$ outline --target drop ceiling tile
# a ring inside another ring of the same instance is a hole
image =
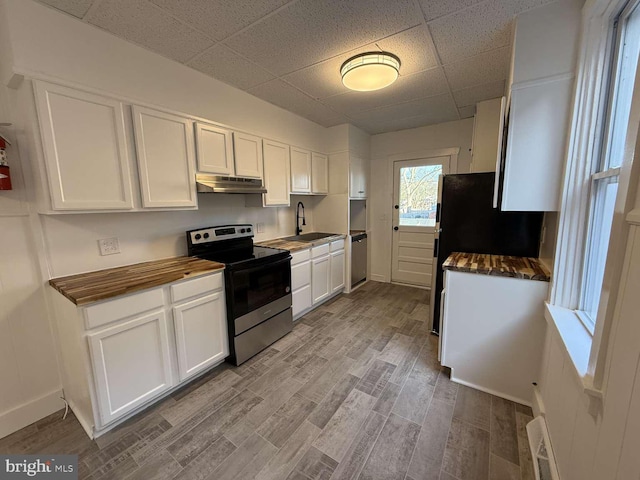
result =
[[[470,118],[474,116],[475,115],[476,107],[475,105],[470,105],[464,107],[458,108],[458,111],[461,119]]]
[[[242,29],[285,4],[291,0],[150,0],[183,21],[216,39],[221,40]]]
[[[469,58],[444,66],[445,73],[451,87],[454,91],[478,85],[496,82],[507,79],[510,61],[510,47],[504,47]]]
[[[402,103],[412,100],[439,95],[448,91],[447,82],[441,67],[437,67],[432,69],[406,76],[402,76],[391,86],[381,90],[370,92],[360,92],[352,91],[323,99],[323,103],[342,113],[350,116],[359,112],[369,110],[380,107]]]
[[[42,3],[53,7],[57,9],[79,18],[83,18],[94,1],[95,0],[38,0]]]
[[[343,116],[335,112],[318,101],[313,99],[279,79],[275,79],[248,90],[249,93],[275,105],[302,116],[322,125],[326,127],[348,122],[348,120]]]
[[[440,0],[420,0],[421,7],[424,14],[425,19],[429,21],[448,14],[461,10],[481,1],[482,0],[448,0],[444,1]]]
[[[333,57],[419,24],[420,18],[417,6],[412,0],[370,0],[357,2],[341,0],[300,0],[275,13],[267,18],[224,42],[234,50],[278,75],[282,75]]]
[[[454,62],[483,52],[510,45],[513,20],[515,13],[511,2],[507,2],[503,0],[488,0],[461,11],[433,21],[429,25],[435,45],[444,64]]]
[[[232,85],[238,88],[245,90],[275,78],[275,77],[265,70],[251,62],[248,61],[230,50],[222,44],[218,44],[203,53],[187,64],[193,68]]]
[[[88,16],[87,21],[116,35],[150,49],[160,54],[181,62],[185,62],[198,53],[213,45],[214,42],[204,35],[183,24],[155,6],[143,0],[103,0]]]
[[[398,56],[401,61],[401,75],[407,75],[436,66],[437,62],[425,27],[420,25],[391,36],[377,42],[360,47],[325,61],[297,71],[285,76],[285,80],[315,98],[325,98],[337,94],[350,91],[342,83],[339,71],[343,63],[352,56],[365,52],[382,50],[390,52]]]
[[[458,107],[463,107],[472,105],[485,100],[496,98],[503,96],[505,92],[505,80],[499,80],[501,81],[478,85],[453,92],[454,98]]]
[[[458,119],[458,113],[455,104],[451,95],[447,93],[442,95],[426,98],[414,100],[410,102],[383,107],[358,113],[349,117],[355,120],[367,120],[371,122],[387,122],[390,124],[405,118],[421,116],[425,122],[425,124],[440,123],[449,119]]]

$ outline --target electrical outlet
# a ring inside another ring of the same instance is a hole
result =
[[[100,249],[100,253],[102,256],[116,254],[120,253],[119,241],[117,237],[112,237],[114,238],[102,239],[98,240],[98,244]]]
[[[264,233],[264,223],[256,223],[257,233]]]

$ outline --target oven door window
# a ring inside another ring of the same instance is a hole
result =
[[[257,267],[234,271],[232,275],[233,309],[233,317],[238,318],[248,313],[290,293],[291,288],[291,275],[290,258],[278,262],[262,265]]]

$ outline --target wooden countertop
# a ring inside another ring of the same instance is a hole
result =
[[[224,264],[186,256],[141,263],[69,276],[52,279],[48,283],[68,299],[78,306],[146,289],[163,285],[183,279],[196,277],[224,268]]]
[[[286,238],[282,238],[264,241],[255,243],[259,246],[275,248],[287,250],[293,252],[310,248],[337,240],[346,238],[346,236],[342,234],[337,234],[327,237],[311,241],[293,240],[287,240]]]
[[[549,282],[550,280],[550,271],[536,258],[467,253],[453,252],[443,264],[443,269],[455,271],[508,277]]]

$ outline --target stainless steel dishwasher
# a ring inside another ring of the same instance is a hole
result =
[[[352,236],[351,261],[352,262],[351,269],[351,285],[353,286],[360,282],[365,280],[367,275],[367,233],[361,233]]]

